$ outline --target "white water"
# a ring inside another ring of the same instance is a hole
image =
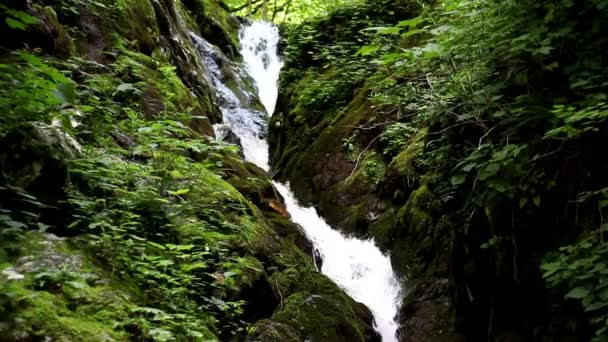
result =
[[[274,182],[275,186],[284,198],[287,209],[293,221],[301,226],[323,259],[321,271],[345,290],[351,297],[367,306],[373,314],[376,322],[376,328],[385,342],[397,341],[396,332],[398,326],[395,320],[400,301],[400,286],[394,273],[388,256],[382,254],[372,240],[362,240],[345,236],[333,229],[319,216],[314,208],[306,208],[300,205],[287,185]],[[282,63],[278,56],[277,45],[280,37],[277,28],[265,22],[255,22],[240,31],[241,49],[247,72],[254,80],[258,91],[258,95],[268,114],[244,108],[241,100],[223,83],[223,77],[218,62],[229,63],[214,46],[196,36],[192,37],[211,73],[211,77],[218,91],[217,95],[223,112],[224,122],[240,137],[245,158],[268,171],[268,145],[264,139],[268,117],[274,112],[278,91],[278,78]]]
[[[258,91],[258,95],[269,115],[274,113],[278,91],[277,85],[279,74],[283,64],[278,55],[278,50],[279,34],[277,28],[264,22],[256,21],[240,31],[241,54],[246,64],[246,68],[248,73],[255,81]]]

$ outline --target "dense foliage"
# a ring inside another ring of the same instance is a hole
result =
[[[607,339],[608,335],[608,272],[607,257],[608,162],[600,155],[608,146],[608,69],[604,49],[608,44],[608,0],[448,0],[426,1],[394,0],[225,0],[148,1],[144,0],[40,0],[0,4],[2,41],[0,72],[0,165],[0,335],[17,338],[93,339],[156,341],[284,338],[299,333],[319,339],[328,331],[365,340],[372,326],[359,317],[367,315],[334,285],[314,271],[309,257],[293,244],[302,239],[280,211],[280,203],[265,172],[241,160],[237,146],[214,141],[212,125],[221,117],[197,55],[189,44],[189,30],[204,36],[229,56],[236,57],[238,22],[226,12],[282,24],[285,65],[277,114],[272,118],[270,136],[274,171],[307,201],[315,202],[330,222],[351,233],[372,236],[389,253],[408,290],[400,318],[402,339],[439,341],[464,337],[471,340]],[[321,310],[307,304],[319,300]]]
[[[310,244],[288,217],[267,173],[243,159],[239,146],[215,140],[212,124],[222,119],[207,68],[189,39],[193,33],[217,46],[226,56],[221,59],[224,74],[236,78],[231,59],[236,60],[239,22],[227,12],[225,4],[212,0],[157,1],[141,0],[98,1],[44,0],[1,5],[0,91],[0,215],[0,339],[4,341],[41,340],[84,341],[194,341],[241,340],[283,341],[284,333],[297,339],[344,336],[358,342],[375,335],[370,314],[326,277],[317,272],[310,257]],[[326,329],[317,328],[321,316]],[[260,105],[252,97],[251,106]]]
[[[336,9],[357,3],[361,3],[361,0],[336,0],[332,1],[322,0],[227,0],[226,3],[229,7],[230,11],[241,16],[270,21],[280,24],[289,23],[289,24],[298,23],[311,18],[326,15]]]
[[[467,302],[473,297],[484,298],[461,306],[461,314],[486,321],[481,327],[474,321],[464,331],[478,331],[476,338],[500,333],[505,324],[529,337],[550,334],[552,323],[531,323],[547,314],[567,323],[563,330],[583,334],[584,328],[575,316],[566,319],[559,309],[538,309],[536,317],[516,318],[518,301],[554,302],[562,297],[581,302],[599,340],[606,336],[608,297],[604,256],[607,245],[604,239],[606,207],[606,161],[598,154],[605,149],[608,69],[602,52],[606,44],[607,1],[533,1],[449,0],[411,3],[408,12],[376,0],[369,2],[379,13],[360,5],[343,8],[320,20],[310,21],[289,31],[286,50],[287,66],[282,82],[287,103],[273,124],[288,133],[274,133],[274,163],[282,176],[293,181],[304,197],[321,203],[321,210],[337,224],[356,226],[356,231],[366,230],[398,254],[399,239],[413,238],[418,226],[434,238],[434,248],[418,254],[419,274],[408,265],[409,275],[427,278],[441,239],[453,241],[453,255],[459,255],[450,272],[460,293],[451,297],[457,302]],[[339,152],[348,162],[324,170],[319,164],[311,172],[298,169],[300,162],[314,163],[310,157]],[[397,209],[384,211],[378,222],[367,220],[361,211],[374,203],[367,194],[372,194]],[[326,147],[330,137],[343,140],[340,148]],[[300,179],[316,183],[310,190],[296,184]],[[361,195],[359,202],[345,199],[344,192]],[[441,216],[448,218],[453,229],[445,230]],[[397,216],[397,226],[382,224]],[[352,201],[351,209],[343,210],[344,201]],[[430,191],[424,203],[419,203],[422,194]],[[437,230],[449,235],[437,238]],[[394,263],[404,262],[393,254]],[[540,281],[541,269],[546,282]],[[423,249],[420,244],[408,248]],[[542,290],[545,285],[556,290]]]

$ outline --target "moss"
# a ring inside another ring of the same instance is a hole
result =
[[[114,28],[118,28],[122,34],[121,36],[128,40],[130,44],[134,44],[134,49],[150,55],[156,48],[157,43],[156,39],[159,35],[159,31],[154,10],[149,0],[133,0],[124,2],[122,6],[115,6],[118,11],[116,18],[118,22]]]
[[[2,311],[10,307],[10,314],[2,319],[14,336],[31,336],[49,338],[57,340],[73,340],[84,339],[92,341],[127,340],[127,333],[117,328],[120,323],[129,318],[128,309],[131,304],[127,300],[133,296],[123,290],[108,276],[90,261],[86,253],[72,246],[69,242],[36,232],[29,232],[18,242],[19,248],[12,265],[17,271],[25,275],[25,280],[3,283],[1,294]]]
[[[187,17],[191,14],[192,18],[187,20],[190,24],[195,26],[190,28],[195,32],[199,32],[201,36],[220,48],[229,58],[236,58],[238,55],[238,48],[239,44],[238,36],[239,24],[221,4],[218,0],[184,0],[183,3],[186,10],[190,13],[185,13]]]
[[[391,209],[386,211],[375,221],[369,226],[369,233],[373,236],[375,240],[383,249],[387,249],[392,244],[393,240],[393,232],[396,226],[396,221],[395,212]]]
[[[249,338],[253,340],[276,341],[285,341],[283,338],[316,341],[364,341],[373,340],[374,333],[370,323],[371,315],[361,304],[356,303],[326,277],[316,272],[311,272],[300,274],[299,282],[294,272],[285,271],[275,279],[283,292],[283,299],[281,303],[281,310],[273,315],[270,319],[261,321],[254,325],[254,334]],[[291,291],[297,291],[292,294],[288,295]],[[324,329],[319,329],[320,325]]]
[[[344,181],[350,174],[354,167],[354,163],[350,162],[343,154],[336,151],[336,141],[341,141],[349,137],[357,126],[364,124],[373,109],[367,98],[368,89],[361,89],[348,107],[334,115],[323,115],[321,121],[311,128],[309,124],[300,125],[290,122],[278,132],[271,122],[270,129],[271,138],[270,145],[279,144],[281,151],[274,146],[272,152],[273,167],[277,169],[279,178],[289,180],[292,188],[304,202],[308,202],[332,185]],[[287,116],[283,116],[284,121]],[[307,119],[311,116],[307,115]]]
[[[26,308],[17,314],[16,321],[21,323],[17,323],[16,331],[24,332],[35,336],[48,337],[59,340],[71,340],[82,339],[92,341],[125,340],[126,334],[114,331],[114,326],[116,322],[112,320],[103,321],[97,321],[93,320],[88,317],[82,317],[78,316],[66,307],[64,302],[58,297],[48,292],[36,292],[30,294],[21,304]]]
[[[392,160],[388,166],[389,174],[393,177],[405,177],[409,181],[414,181],[418,175],[416,168],[417,164],[416,163],[418,158],[422,155],[424,147],[424,139],[426,136],[426,129],[420,129],[403,150],[396,156]]]
[[[426,231],[432,226],[435,219],[434,214],[437,210],[439,206],[436,197],[432,194],[427,185],[423,184],[411,194],[409,199],[405,205],[401,208],[397,214],[398,220],[399,223],[405,226],[408,232],[418,233]]]
[[[66,28],[59,22],[55,10],[49,6],[44,7],[36,4],[32,6],[36,12],[38,12],[41,17],[41,22],[42,30],[51,36],[53,44],[53,53],[59,57],[67,58],[73,55],[75,51],[75,45]]]
[[[206,101],[206,97],[196,98],[191,91],[177,74],[175,68],[168,63],[140,53],[123,49],[114,65],[115,71],[122,82],[135,84],[139,90],[140,95],[139,103],[147,118],[168,119],[181,121],[187,124],[196,132],[205,136],[214,136],[213,129],[209,118],[215,115],[215,108],[212,103]]]

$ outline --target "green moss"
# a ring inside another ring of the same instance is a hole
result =
[[[411,194],[409,199],[405,205],[397,212],[398,222],[404,226],[407,231],[417,233],[427,231],[431,228],[435,219],[434,214],[439,207],[436,197],[432,194],[427,185],[423,184]]]
[[[366,341],[373,332],[370,325],[363,320],[372,317],[360,304],[356,303],[326,277],[316,272],[301,273],[299,278],[294,272],[288,270],[283,272],[274,279],[279,285],[284,297],[281,306],[281,310],[267,320],[260,321],[254,325],[254,338],[270,342],[296,339],[314,341]],[[319,329],[320,325],[324,329]]]
[[[42,14],[42,20],[46,26],[45,30],[51,32],[53,36],[54,52],[57,56],[67,58],[74,54],[75,50],[75,45],[67,30],[65,28],[58,20],[56,12],[52,7],[48,6],[43,7],[37,4],[32,7],[37,11]]]
[[[375,221],[369,226],[369,232],[374,238],[377,243],[382,247],[386,249],[391,245],[393,237],[392,235],[394,230],[396,229],[396,219],[394,211],[392,209],[386,211]]]
[[[392,160],[388,166],[389,172],[396,177],[406,177],[409,181],[413,181],[419,175],[416,171],[417,159],[422,155],[424,147],[424,139],[426,135],[426,129],[420,129],[403,150],[396,156]]]
[[[238,32],[240,25],[222,5],[216,0],[183,0],[183,4],[185,7],[183,13],[186,17],[191,16],[191,18],[186,20],[189,24],[191,30],[200,33],[200,35],[218,47],[228,56],[234,58],[238,58],[238,49],[239,45]]]
[[[133,0],[124,2],[123,6],[116,6],[120,11],[119,18],[123,24],[117,27],[123,32],[122,36],[126,38],[130,43],[135,44],[135,49],[138,51],[150,52],[154,50],[156,45],[155,39],[159,36],[159,30],[156,22],[156,18],[154,10],[149,0]]]
[[[19,248],[15,256],[15,262],[12,266],[19,272],[25,274],[25,280],[5,282],[0,293],[2,307],[1,311],[9,309],[11,313],[1,320],[8,325],[10,333],[14,335],[23,334],[60,340],[75,340],[84,339],[92,341],[105,341],[110,340],[121,341],[127,339],[127,333],[117,328],[120,323],[128,318],[129,299],[131,295],[123,290],[112,279],[91,262],[86,253],[72,246],[68,240],[61,240],[36,232],[29,232],[18,242]]]
[[[97,321],[85,316],[80,316],[68,309],[60,298],[48,292],[30,292],[27,298],[21,303],[25,308],[17,314],[16,321],[24,323],[18,323],[16,330],[26,332],[35,336],[44,336],[59,340],[71,340],[82,339],[90,341],[125,340],[126,334],[114,331],[114,326],[116,322],[112,320],[102,321]]]

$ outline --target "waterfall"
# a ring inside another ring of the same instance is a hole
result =
[[[375,317],[375,329],[381,334],[383,342],[396,342],[396,331],[398,326],[395,320],[401,297],[400,285],[392,269],[389,257],[382,254],[372,240],[364,240],[345,236],[333,229],[319,216],[314,208],[307,208],[299,205],[288,184],[273,183],[284,198],[287,210],[290,214],[292,221],[300,225],[323,259],[321,271],[347,292],[353,299],[366,305]],[[225,124],[239,137],[245,158],[268,171],[268,146],[265,140],[268,118],[274,111],[278,90],[278,78],[282,63],[278,55],[277,47],[279,39],[278,29],[269,23],[261,22],[254,22],[240,30],[241,51],[244,61],[247,75],[236,75],[236,82],[244,84],[244,77],[249,76],[254,80],[258,93],[239,96],[225,84],[224,76],[221,66],[229,62],[218,49],[192,33],[192,38],[210,72],[210,76],[216,89]],[[267,113],[260,113],[247,105],[252,96],[258,96]]]

